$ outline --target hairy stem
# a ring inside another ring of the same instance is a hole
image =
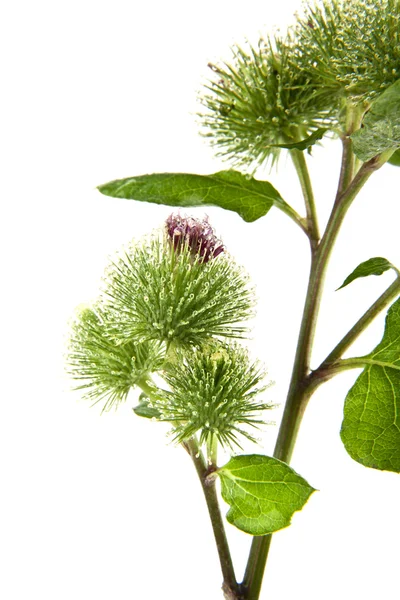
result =
[[[307,403],[313,391],[312,387],[307,385],[307,378],[310,372],[310,359],[325,275],[329,259],[342,222],[353,200],[374,171],[382,165],[377,157],[365,163],[351,182],[345,188],[348,178],[342,174],[348,171],[343,164],[353,160],[351,151],[344,145],[343,150],[342,166],[338,189],[334,205],[324,234],[318,246],[311,245],[312,257],[309,281],[295,358],[289,390],[274,452],[274,457],[289,463],[292,455],[298,432]],[[254,537],[242,586],[246,600],[258,600],[260,593],[262,581],[272,536]]]
[[[203,491],[207,505],[217,547],[223,578],[223,590],[226,600],[241,600],[240,590],[236,580],[234,569],[226,536],[224,525],[221,514],[215,484],[215,478],[210,476],[210,469],[215,469],[215,467],[208,468],[205,460],[196,440],[193,438],[183,443],[183,445],[191,457],[197,472]]]
[[[320,238],[317,214],[312,186],[305,157],[304,156],[304,152],[295,149],[290,151],[290,154],[294,165],[299,178],[300,183],[305,203],[307,218],[307,229],[312,250],[314,250],[317,246]]]

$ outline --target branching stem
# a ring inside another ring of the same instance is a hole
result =
[[[350,146],[345,142],[343,146],[342,166],[336,198],[325,232],[319,244],[311,243],[311,265],[309,281],[294,364],[288,395],[274,453],[275,457],[288,463],[290,462],[302,418],[309,399],[314,390],[309,384],[308,380],[312,347],[325,275],[329,259],[342,222],[353,200],[374,171],[382,165],[378,158],[365,162],[353,179],[349,181],[353,169],[346,165],[355,163]],[[246,600],[258,600],[260,593],[262,581],[272,536],[254,537],[242,586]]]
[[[400,294],[400,274],[398,274],[395,280],[389,287],[371,306],[342,339],[316,370],[311,373],[308,378],[308,385],[314,391],[321,384],[329,379],[339,372],[349,368],[353,368],[350,362],[353,359],[340,360],[344,353],[375,318],[384,309]]]
[[[342,223],[353,201],[372,173],[385,163],[391,152],[378,156],[365,163],[358,170],[352,148],[351,133],[358,128],[362,113],[355,113],[350,107],[342,139],[343,149],[338,189],[329,220],[322,238],[320,236],[313,191],[304,153],[298,150],[290,151],[299,179],[306,206],[306,219],[301,218],[296,211],[283,200],[274,201],[276,205],[292,219],[308,236],[311,249],[311,267],[293,369],[287,398],[273,456],[289,464],[291,459],[301,422],[310,397],[317,387],[336,373],[347,369],[365,366],[367,360],[362,358],[341,360],[342,355],[355,339],[400,290],[400,276],[365,313],[334,349],[316,371],[312,372],[310,368],[312,349],[327,266]],[[192,438],[182,444],[193,460],[205,496],[216,543],[223,576],[223,592],[226,600],[259,600],[262,582],[271,542],[271,536],[254,536],[243,581],[238,585],[236,578],[221,514],[215,485],[217,464],[217,442],[211,435],[207,441],[207,463],[196,439]],[[141,388],[151,396],[151,385],[145,380]]]

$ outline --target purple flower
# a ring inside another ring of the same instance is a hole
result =
[[[222,243],[215,234],[214,230],[210,224],[207,216],[202,220],[177,214],[171,214],[166,221],[166,228],[168,236],[175,250],[179,252],[181,245],[186,243],[192,255],[198,255],[204,264],[224,251],[224,247]]]

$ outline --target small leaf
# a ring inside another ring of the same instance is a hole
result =
[[[363,120],[361,128],[353,134],[351,136],[354,152],[359,159],[365,162],[387,150],[395,150],[400,148],[400,80],[398,80],[385,90],[376,100],[372,102],[370,109],[366,114]]]
[[[385,331],[381,342],[370,354],[357,360],[366,366],[347,395],[344,408],[344,418],[341,430],[341,437],[347,451],[353,459],[365,466],[382,470],[400,472],[400,297],[389,309],[386,319]]]
[[[395,166],[400,166],[400,150],[396,150],[392,155],[391,157],[387,162],[392,165]]]
[[[147,398],[142,393],[139,399],[140,401],[138,406],[134,407],[133,410],[135,414],[141,417],[152,419],[152,418],[159,419],[161,415],[160,411],[158,409],[151,407],[148,399],[142,399],[142,397]]]
[[[288,149],[290,150],[295,149],[302,151],[309,149],[318,141],[323,138],[324,135],[328,129],[326,128],[319,128],[311,134],[305,139],[298,142],[285,144],[271,144],[271,146],[276,147]]]
[[[387,259],[380,257],[375,257],[363,262],[357,266],[355,270],[347,277],[339,288],[336,288],[339,290],[346,286],[353,281],[358,278],[365,277],[370,275],[374,275],[378,276],[390,269],[394,267]]]
[[[289,526],[293,513],[302,508],[310,496],[315,490],[301,477],[285,463],[274,458],[261,455],[242,455],[233,458],[223,467],[218,470],[218,474],[221,480],[221,489],[222,497],[231,507],[227,514],[227,520],[241,530],[252,535],[265,535]]]
[[[207,206],[213,205],[236,212],[247,222],[252,222],[267,214],[275,202],[281,202],[282,198],[278,192],[269,182],[257,180],[250,176],[246,176],[236,171],[228,170],[209,175],[184,174],[180,173],[167,173],[144,175],[113,181],[98,187],[99,191],[103,194],[114,197],[182,207]]]

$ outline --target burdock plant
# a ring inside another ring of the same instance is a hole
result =
[[[201,131],[218,153],[240,169],[202,175],[176,173],[144,175],[113,181],[98,188],[104,195],[181,207],[212,205],[238,213],[247,223],[263,217],[275,205],[299,227],[310,245],[311,265],[293,370],[273,456],[240,453],[243,440],[256,442],[266,423],[269,408],[265,368],[246,349],[247,323],[254,311],[254,294],[243,268],[237,265],[207,219],[201,220],[179,213],[172,214],[160,230],[125,247],[108,266],[96,304],[79,310],[72,323],[68,368],[91,402],[102,402],[104,410],[133,398],[135,415],[170,423],[172,440],[186,449],[193,461],[205,495],[221,563],[224,597],[230,600],[258,600],[272,533],[289,525],[294,512],[300,510],[314,490],[289,464],[304,412],[314,391],[337,374],[354,368],[362,371],[345,399],[341,438],[350,457],[366,467],[400,473],[400,271],[383,257],[367,257],[343,282],[342,288],[356,279],[392,270],[395,280],[357,321],[317,367],[311,369],[311,357],[325,275],[335,242],[348,210],[370,177],[387,163],[400,164],[400,0],[322,0],[305,8],[285,36],[264,37],[254,47],[246,43],[232,48],[232,61],[209,65],[212,76],[200,98]],[[343,149],[336,195],[325,229],[321,233],[307,160],[315,144],[321,144],[329,138],[339,138]],[[254,177],[258,168],[278,162],[282,154],[291,156],[304,196],[304,215],[300,215],[270,183]],[[254,536],[243,581],[237,582],[219,506],[216,482],[220,482],[222,498],[229,504],[228,522]],[[344,354],[380,312],[388,308],[383,340],[366,355],[343,358]],[[224,466],[219,461],[218,448],[235,453]]]

